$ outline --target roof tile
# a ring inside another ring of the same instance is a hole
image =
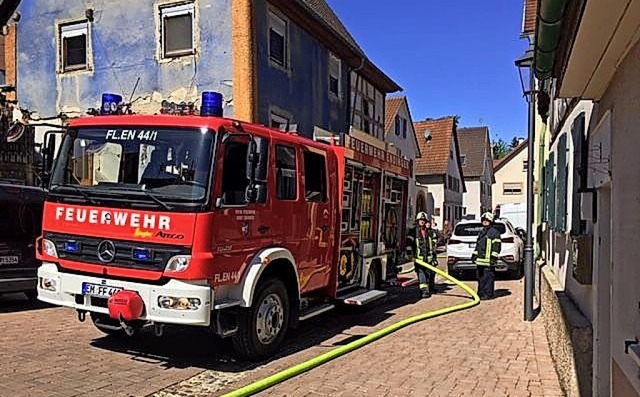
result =
[[[436,120],[430,119],[414,123],[414,128],[417,136],[422,157],[416,160],[416,175],[441,175],[446,174],[449,160],[450,152],[455,125],[455,121],[454,117],[448,116]],[[432,139],[428,142],[424,136],[426,130],[430,130]]]
[[[489,147],[489,143],[488,139],[489,133],[487,126],[480,127],[458,128],[458,139],[460,147],[460,156],[465,156],[465,161],[462,167],[465,178],[478,178],[482,176],[484,172],[485,156]]]
[[[392,128],[394,128],[394,120],[397,113],[400,107],[405,99],[405,97],[401,96],[399,97],[390,97],[386,99],[385,110],[385,135],[391,132]]]

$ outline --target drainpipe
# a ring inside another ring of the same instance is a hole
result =
[[[535,56],[534,67],[536,79],[543,80],[551,77],[554,66],[557,51],[560,40],[562,25],[565,11],[568,1],[566,0],[540,0],[537,19],[535,46]]]

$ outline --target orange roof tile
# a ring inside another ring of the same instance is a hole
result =
[[[405,99],[404,95],[397,97],[392,97],[386,98],[385,111],[385,135],[390,132],[394,126],[394,120],[397,113],[401,105]]]
[[[416,175],[441,175],[446,174],[450,157],[450,151],[455,129],[455,122],[454,117],[449,116],[434,120],[430,119],[414,123],[414,127],[417,137],[422,157],[416,160]],[[427,141],[424,136],[427,129],[431,132],[431,140]]]
[[[524,9],[522,34],[526,35],[534,33],[536,28],[537,8],[537,0],[524,0]]]

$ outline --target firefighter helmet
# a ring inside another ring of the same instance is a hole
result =
[[[416,216],[415,220],[417,221],[422,220],[429,221],[429,219],[428,215],[424,212],[420,211]]]
[[[481,221],[488,220],[486,221],[492,222],[494,221],[494,217],[492,213],[490,212],[485,212],[481,217]]]

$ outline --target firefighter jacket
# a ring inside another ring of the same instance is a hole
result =
[[[499,231],[492,226],[484,227],[479,233],[474,254],[476,265],[489,266],[496,263],[501,249],[501,240]]]
[[[438,239],[437,232],[433,229],[427,229],[424,237],[422,234],[419,227],[414,227],[409,232],[407,236],[407,246],[413,248],[414,258],[419,258],[428,263],[431,264],[437,259],[436,246]]]

